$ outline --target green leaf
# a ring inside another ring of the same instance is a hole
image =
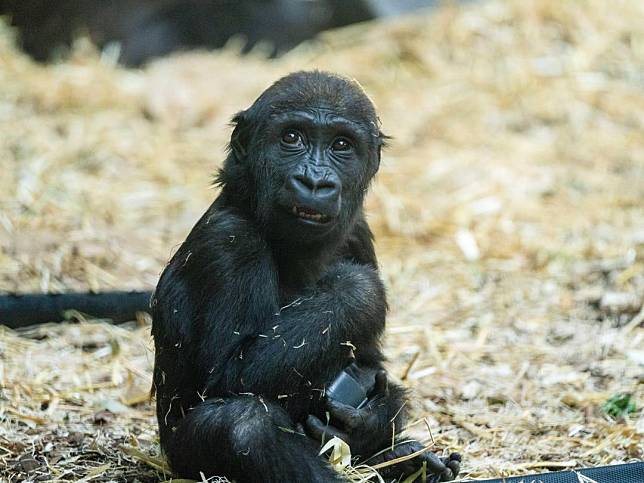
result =
[[[620,393],[614,395],[602,406],[602,410],[608,415],[613,418],[619,418],[636,411],[636,406],[630,393]]]

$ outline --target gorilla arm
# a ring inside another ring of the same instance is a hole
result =
[[[376,272],[370,268],[346,262],[335,264],[314,287],[308,289],[276,313],[270,315],[269,323],[265,323],[263,333],[248,337],[236,364],[230,363],[225,370],[226,386],[275,395],[276,390],[283,392],[294,389],[298,379],[319,389],[347,364],[354,347],[360,353],[360,347],[369,348],[376,344],[384,325],[385,309],[383,288]],[[277,374],[281,376],[279,380],[274,379]]]

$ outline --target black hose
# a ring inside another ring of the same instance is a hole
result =
[[[59,322],[66,319],[65,315],[67,311],[74,310],[93,318],[109,319],[116,323],[134,320],[137,312],[149,312],[149,301],[152,293],[148,291],[114,291],[116,292],[90,293],[0,295],[0,323],[11,328],[16,328],[48,322]]]
[[[577,476],[580,474],[598,483],[644,483],[644,462],[639,462],[597,467],[547,473],[486,480],[476,480],[476,483],[578,483],[585,480]]]

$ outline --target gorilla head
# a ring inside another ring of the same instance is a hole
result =
[[[250,212],[269,238],[302,244],[321,243],[340,237],[351,225],[361,207],[368,185],[378,168],[385,137],[379,130],[379,123],[374,106],[357,82],[332,74],[316,71],[293,73],[279,80],[260,95],[250,108],[237,114],[233,120],[235,126],[230,143],[230,151],[218,179],[238,206]]]

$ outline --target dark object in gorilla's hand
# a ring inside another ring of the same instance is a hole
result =
[[[346,368],[339,373],[339,374],[326,390],[326,397],[331,400],[358,409],[362,408],[368,401],[368,394],[373,390],[375,383],[374,379],[365,381],[360,369],[354,362]]]
[[[384,141],[374,107],[357,83],[329,73],[301,72],[284,77],[264,92],[249,109],[235,115],[229,154],[217,179],[222,191],[165,268],[151,302],[155,348],[154,384],[161,444],[175,473],[185,478],[219,475],[246,482],[344,481],[318,453],[319,445],[298,430],[306,424],[309,434],[314,436],[327,412],[331,415],[330,428],[347,438],[354,455],[369,457],[391,444],[392,431],[397,434],[405,427],[405,389],[387,381],[380,344],[385,322],[386,304],[384,287],[380,279],[370,231],[361,206],[368,186],[377,170]],[[354,356],[356,365],[346,370],[360,387],[348,406],[339,387],[339,400],[323,396]],[[443,461],[435,460],[429,470],[445,481],[451,478]],[[407,467],[401,467],[396,477],[408,474]],[[363,391],[368,401],[360,406]]]

